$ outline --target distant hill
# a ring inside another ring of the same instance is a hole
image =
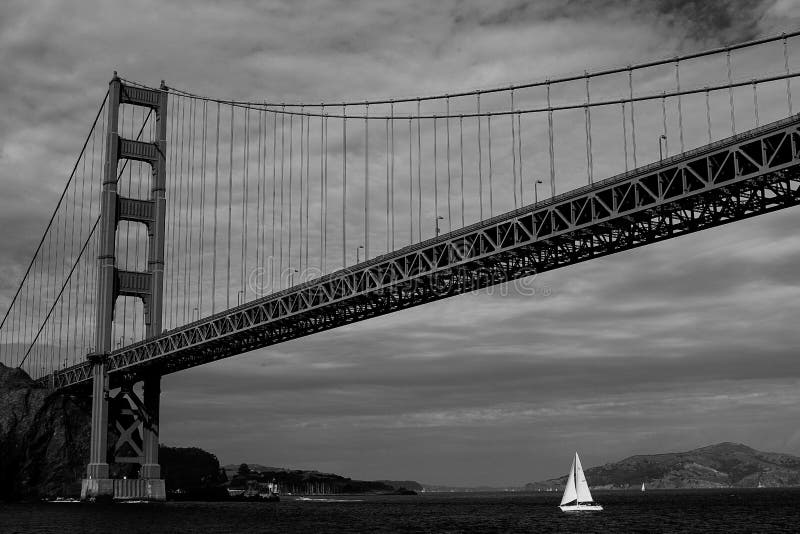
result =
[[[257,477],[266,481],[273,481],[278,483],[282,491],[294,493],[314,492],[333,493],[389,493],[402,490],[422,491],[423,486],[416,481],[392,481],[388,480],[370,481],[355,480],[331,473],[325,473],[314,470],[296,470],[284,468],[266,466],[259,464],[246,464],[250,472],[246,477],[252,478]],[[223,467],[228,479],[234,482],[241,477],[238,472],[242,464],[228,464]]]
[[[632,456],[621,461],[584,469],[591,488],[614,489],[626,489],[639,488],[644,481],[647,488],[654,489],[743,487],[783,487],[800,485],[800,457],[778,453],[762,452],[741,444],[727,442],[700,448],[686,452]],[[558,478],[526,484],[525,489],[532,491],[552,489],[563,490],[567,475]]]

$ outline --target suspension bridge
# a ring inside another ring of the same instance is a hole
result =
[[[529,83],[446,94],[363,101],[307,103],[224,100],[165,85],[152,87],[113,75],[56,206],[0,322],[0,362],[23,369],[43,387],[92,396],[92,434],[83,497],[164,499],[165,491],[158,461],[159,382],[163,375],[392,312],[792,206],[800,201],[800,115],[793,114],[792,89],[800,31],[692,54]],[[109,464],[139,464],[138,479],[112,479]]]

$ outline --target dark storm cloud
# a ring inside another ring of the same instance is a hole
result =
[[[571,0],[563,1],[551,0],[542,2],[519,1],[495,4],[488,8],[468,2],[459,2],[454,9],[454,22],[458,25],[504,26],[513,25],[526,25],[535,22],[552,22],[561,20],[578,21],[608,19],[623,24],[655,24],[666,33],[672,33],[680,39],[709,43],[715,42],[722,43],[739,42],[752,39],[760,33],[759,23],[772,2],[731,2],[724,0],[645,0],[637,2],[622,0]]]

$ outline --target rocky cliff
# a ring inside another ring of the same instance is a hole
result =
[[[70,494],[79,489],[79,482],[83,475],[88,458],[88,450],[90,427],[90,406],[88,398],[78,398],[50,391],[36,386],[31,378],[22,370],[0,365],[0,499],[30,499]]]
[[[585,469],[586,477],[591,487],[613,489],[638,489],[643,482],[647,488],[655,489],[742,487],[784,487],[800,485],[800,457],[778,453],[762,452],[741,444],[725,442],[684,452],[649,455],[636,455],[617,462]],[[567,479],[566,475],[559,478],[527,484],[525,489],[538,490],[552,488],[563,489]]]

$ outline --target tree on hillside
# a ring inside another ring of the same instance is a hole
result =
[[[221,483],[219,462],[216,456],[196,447],[183,448],[179,447],[170,447],[162,445],[159,449],[159,457],[162,468],[162,472],[168,488],[177,489],[189,489],[216,485]]]
[[[245,476],[251,473],[251,471],[249,467],[246,463],[242,463],[239,467],[238,470],[238,474],[244,476]]]

